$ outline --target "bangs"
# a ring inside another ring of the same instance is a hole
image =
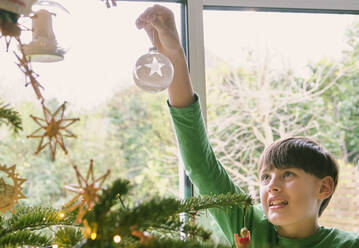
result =
[[[332,171],[329,169],[333,167],[328,165],[330,162],[329,153],[324,150],[323,148],[313,141],[305,138],[291,138],[289,139],[281,140],[274,143],[265,149],[261,157],[258,170],[259,171],[264,167],[271,169],[275,168],[279,169],[294,168],[302,169],[306,172],[315,176],[319,178],[323,178],[327,175],[332,175]]]

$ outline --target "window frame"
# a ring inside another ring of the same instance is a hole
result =
[[[355,0],[344,0],[340,1],[336,0],[318,0],[314,1],[308,0],[203,0],[203,4],[205,8],[220,8],[224,9],[229,8],[232,10],[236,8],[245,9],[243,8],[258,9],[269,9],[269,11],[284,11],[299,12],[297,11],[306,12],[322,12],[329,13],[327,12],[342,13],[358,13],[359,7],[359,2]]]
[[[283,12],[321,13],[350,14],[359,14],[359,0],[318,0],[314,1],[310,0],[154,0],[150,1],[142,0],[126,0],[141,2],[141,1],[158,3],[165,2],[173,2],[182,4],[181,11],[181,18],[182,24],[181,37],[185,52],[187,57],[187,61],[194,90],[198,95],[201,100],[201,106],[205,123],[207,126],[206,88],[205,75],[205,64],[203,10],[218,10],[241,11],[245,10],[258,11]],[[180,197],[189,197],[193,196],[193,188],[192,184],[182,168],[180,165],[179,175],[180,179]]]

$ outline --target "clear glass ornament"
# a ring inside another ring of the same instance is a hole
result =
[[[149,92],[154,93],[162,91],[168,88],[171,83],[173,79],[174,71],[173,66],[170,60],[163,54],[158,52],[157,48],[152,47],[147,54],[143,55],[137,60],[133,73],[133,78],[136,85],[143,90]]]

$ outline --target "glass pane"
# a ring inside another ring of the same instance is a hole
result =
[[[342,173],[337,191],[320,221],[322,225],[339,227],[346,230],[359,231],[353,220],[358,218],[358,198],[353,199],[351,189],[353,185],[358,185],[352,175],[358,171],[355,167],[358,163],[359,140],[357,134],[359,123],[357,108],[358,77],[359,17],[351,15],[327,14],[219,11],[204,11],[204,34],[205,44],[208,122],[209,135],[216,154],[236,183],[251,193],[258,203],[258,188],[257,167],[258,159],[264,148],[275,140],[289,136],[308,136],[317,140],[339,159]],[[347,203],[344,208],[343,202]]]
[[[107,169],[112,169],[107,184],[119,177],[130,180],[135,186],[132,192],[139,200],[158,194],[162,196],[178,196],[178,165],[176,141],[172,129],[166,103],[167,97],[166,91],[156,94],[145,93],[134,84],[132,77],[132,71],[137,59],[148,51],[151,44],[144,31],[136,29],[135,20],[140,14],[155,3],[146,2],[120,1],[117,6],[107,9],[104,1],[65,0],[62,4],[72,13],[66,25],[54,31],[55,35],[69,41],[70,47],[63,61],[55,63],[33,63],[33,70],[40,75],[38,79],[44,88],[42,92],[45,99],[45,105],[52,111],[56,110],[63,102],[67,101],[65,117],[72,118],[79,117],[80,121],[75,123],[68,128],[77,138],[63,138],[68,152],[67,156],[58,145],[55,162],[51,160],[49,147],[45,147],[38,155],[34,155],[40,139],[25,138],[39,127],[29,116],[43,117],[40,103],[37,99],[31,86],[25,87],[24,76],[15,64],[15,57],[12,51],[15,47],[14,41],[8,53],[4,52],[3,39],[1,43],[0,70],[0,100],[20,112],[23,120],[24,130],[17,136],[11,135],[11,131],[2,124],[0,131],[0,163],[8,165],[16,164],[19,175],[27,180],[23,186],[27,204],[42,204],[59,207],[75,195],[65,190],[63,186],[77,183],[74,171],[71,166],[70,159],[78,166],[81,173],[85,174],[90,164],[90,159],[94,160],[95,179],[104,174]],[[174,11],[176,22],[180,25],[181,4],[171,3],[162,3]]]

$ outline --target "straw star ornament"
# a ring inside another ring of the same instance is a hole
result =
[[[3,179],[5,178],[0,177],[0,212],[4,213],[8,210],[12,212],[13,213],[15,213],[14,207],[18,202],[18,200],[26,198],[21,192],[22,188],[22,184],[26,181],[26,179],[20,178],[18,177],[17,173],[15,173],[16,168],[16,164],[8,168],[4,165],[0,165],[0,170],[1,174],[6,174],[7,178]],[[12,181],[12,183],[8,182]]]
[[[92,209],[98,199],[97,193],[101,188],[104,182],[109,175],[111,170],[107,170],[107,172],[99,178],[95,179],[93,169],[93,161],[91,158],[90,162],[90,166],[87,173],[86,177],[83,177],[76,166],[74,166],[78,183],[78,185],[68,185],[64,188],[72,192],[76,193],[76,196],[72,198],[69,202],[64,205],[66,212],[71,212],[79,208],[76,220],[77,223],[81,223],[83,217],[87,211]]]
[[[64,118],[65,104],[67,103],[65,102],[52,114],[43,104],[43,111],[45,119],[37,117],[30,115],[30,116],[40,127],[31,134],[26,137],[31,138],[40,138],[40,141],[37,150],[34,154],[38,154],[41,151],[47,146],[51,147],[50,148],[52,160],[55,160],[56,148],[58,144],[61,147],[65,154],[67,154],[67,150],[64,143],[63,137],[67,137],[76,138],[76,135],[66,129],[75,122],[79,120],[79,118]],[[47,142],[44,143],[44,139],[47,138]],[[43,134],[39,134],[42,130]]]

